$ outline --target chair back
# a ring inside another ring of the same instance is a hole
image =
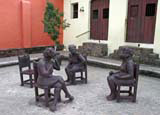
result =
[[[38,61],[34,61],[33,63],[34,75],[34,79],[35,83],[37,83],[38,75]]]
[[[85,59],[85,64],[84,65],[86,69],[87,67],[87,55],[82,55]]]
[[[22,55],[18,56],[19,66],[21,70],[23,67],[29,67],[30,70],[31,67],[30,62],[30,58],[29,54],[24,54],[26,55]]]
[[[136,64],[135,62],[134,67],[134,77],[136,81],[136,85],[138,83],[139,71],[139,64]]]

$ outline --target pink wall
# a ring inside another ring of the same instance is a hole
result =
[[[38,46],[43,46],[52,45],[53,43],[47,34],[43,32],[43,23],[42,23],[44,11],[45,10],[46,0],[0,0],[0,45],[0,49],[17,48],[24,48]],[[55,6],[59,8],[61,12],[62,10],[63,12],[63,0],[49,0],[52,1],[55,5]],[[62,44],[63,42],[63,31],[61,30],[60,40]]]

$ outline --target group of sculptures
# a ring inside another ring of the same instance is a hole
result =
[[[63,90],[65,94],[65,97],[69,99],[70,102],[74,100],[74,97],[71,95],[66,86],[66,82],[69,82],[70,84],[74,84],[75,76],[74,77],[74,72],[78,71],[78,70],[83,68],[86,61],[85,57],[76,50],[76,46],[74,45],[69,45],[69,53],[70,51],[69,58],[69,62],[65,70],[67,76],[67,80],[65,81],[64,80],[62,76],[53,75],[53,70],[56,69],[56,70],[60,70],[60,66],[57,60],[56,59],[56,51],[52,48],[47,48],[43,53],[43,58],[38,61],[38,72],[39,76],[37,82],[40,85],[47,86],[51,86],[55,87],[55,93],[54,100],[52,106],[50,106],[50,110],[53,111],[57,110],[56,109],[56,107],[61,90]],[[107,79],[111,93],[107,97],[106,96],[107,100],[112,100],[116,99],[116,82],[121,82],[122,79],[124,80],[122,82],[125,82],[124,79],[131,80],[133,79],[133,67],[134,63],[132,59],[132,55],[133,53],[131,49],[127,48],[123,48],[123,49],[120,53],[120,57],[122,60],[121,69],[117,72],[110,72],[108,77],[107,78]]]

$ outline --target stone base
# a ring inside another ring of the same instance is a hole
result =
[[[108,45],[106,44],[99,43],[95,43],[85,42],[87,43],[83,43],[83,46],[79,46],[78,48],[79,52],[89,56],[102,57],[107,56],[108,52]]]
[[[111,54],[110,53],[109,58],[114,59],[119,59],[119,55],[118,55],[121,48],[125,47],[129,47],[129,48],[133,49],[134,53],[133,58],[136,62],[143,64],[147,64],[152,65],[160,66],[160,62],[159,55],[155,53],[153,53],[153,49],[147,48],[134,47],[128,46],[120,46],[119,49],[114,51],[115,52]]]
[[[36,53],[42,53],[43,52],[45,48],[50,47],[55,47],[53,46],[40,46],[42,47],[37,47],[27,48],[13,49],[0,50],[0,58],[5,57],[15,56],[24,54],[25,53],[29,54]],[[59,45],[61,46],[57,47],[58,52],[59,50],[63,50],[64,46],[63,45]]]

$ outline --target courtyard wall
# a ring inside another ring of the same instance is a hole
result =
[[[53,42],[52,42],[47,34],[48,33],[44,33],[43,28],[43,23],[42,23],[44,11],[45,10],[46,0],[1,0],[0,3],[0,17],[1,15],[0,22],[0,49],[19,48],[29,48],[39,46],[44,46],[53,45]],[[63,11],[63,0],[51,0],[49,1],[53,2],[56,7],[59,8],[60,11]],[[61,44],[62,42],[63,44],[63,32],[61,29],[61,35],[59,36]]]

